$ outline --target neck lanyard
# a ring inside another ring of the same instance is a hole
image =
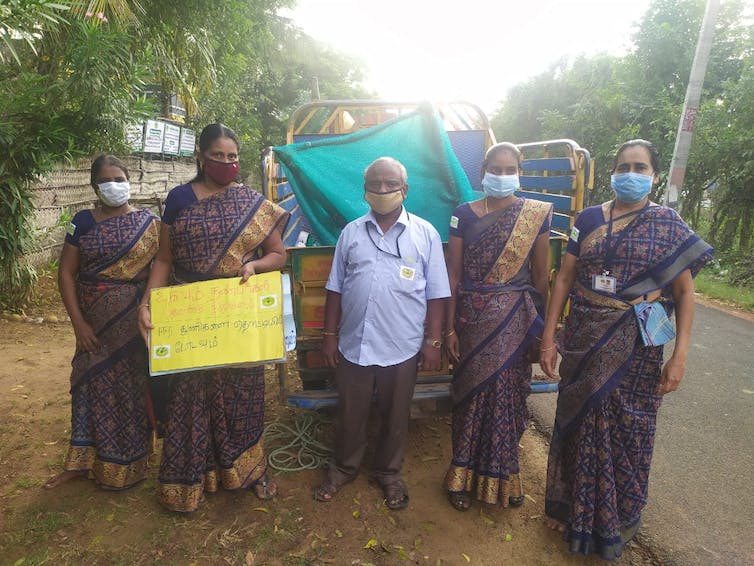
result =
[[[378,250],[398,258],[402,260],[402,256],[400,246],[400,238],[404,232],[407,224],[401,224],[401,228],[395,239],[397,250],[397,254],[389,250],[382,249],[375,240],[370,229],[372,222],[369,221],[365,223],[367,233],[371,241],[377,250]],[[407,211],[407,223],[410,219],[409,215]],[[389,232],[395,224],[389,228],[388,231]],[[386,232],[384,232],[383,236],[388,233]]]
[[[621,216],[622,217],[632,214],[637,214],[615,239],[614,245],[611,245],[613,224],[613,214],[616,200],[612,200],[610,207],[610,211],[607,231],[605,239],[605,257],[603,263],[603,275],[608,277],[611,273],[613,260],[618,246],[630,227],[637,221],[650,205],[649,199],[643,208],[636,211],[632,211]]]

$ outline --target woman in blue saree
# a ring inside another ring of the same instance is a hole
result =
[[[448,303],[445,338],[449,355],[456,363],[452,384],[453,416],[452,431],[453,457],[444,482],[450,503],[461,512],[469,508],[473,497],[487,504],[522,505],[524,497],[519,471],[518,444],[528,422],[526,399],[530,391],[531,361],[527,354],[534,349],[543,327],[541,315],[547,292],[547,260],[552,204],[517,197],[513,194],[519,186],[520,151],[511,143],[500,143],[488,149],[483,165],[484,199],[458,206],[451,217],[448,267],[452,296]]]
[[[289,214],[247,186],[237,184],[239,147],[235,132],[220,124],[210,124],[201,132],[197,157],[198,175],[191,182],[171,190],[165,203],[159,251],[150,275],[147,288],[227,277],[241,277],[243,282],[253,274],[281,269],[285,263],[285,252],[281,235]],[[223,368],[182,373],[171,378],[171,382],[159,477],[158,500],[172,511],[189,512],[197,510],[205,492],[214,493],[220,484],[227,490],[252,489],[260,499],[269,499],[276,494],[276,485],[268,479],[261,437],[264,427],[264,368]],[[144,338],[151,324],[147,294],[140,307],[140,325]]]
[[[621,556],[623,547],[639,530],[641,512],[646,503],[649,471],[653,447],[657,412],[664,394],[675,390],[683,377],[693,317],[693,277],[711,257],[712,248],[691,231],[675,211],[649,201],[651,186],[658,181],[659,159],[653,144],[643,140],[632,140],[622,145],[615,156],[611,184],[616,196],[615,200],[583,210],[575,222],[549,304],[540,355],[541,369],[554,378],[557,350],[562,356],[555,425],[549,456],[545,509],[550,527],[564,532],[572,552],[597,553],[608,561]],[[677,335],[672,356],[663,367],[663,340],[644,341],[634,306],[660,303],[662,317],[675,311]],[[563,332],[555,339],[556,324],[570,295],[570,308]]]
[[[65,239],[59,266],[59,288],[76,336],[76,351],[72,361],[71,387],[72,403],[72,423],[70,444],[63,471],[45,484],[45,488],[52,488],[76,476],[87,475],[103,488],[115,490],[129,488],[146,477],[147,460],[151,452],[152,429],[148,417],[148,404],[146,352],[138,331],[136,311],[149,270],[149,265],[158,250],[159,219],[148,210],[137,210],[128,204],[130,187],[127,167],[114,156],[100,155],[91,165],[91,183],[99,199],[99,206],[92,210],[82,210],[75,215]]]

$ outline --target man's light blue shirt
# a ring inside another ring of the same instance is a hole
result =
[[[346,225],[338,240],[326,289],[340,294],[342,310],[339,335],[339,350],[348,361],[363,366],[391,366],[402,362],[417,354],[423,345],[427,300],[446,298],[451,295],[440,235],[430,223],[408,212],[404,208],[395,224],[383,233],[371,211]]]

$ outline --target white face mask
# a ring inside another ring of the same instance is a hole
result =
[[[130,184],[127,180],[123,182],[109,182],[98,184],[100,200],[106,205],[112,207],[118,207],[127,203],[130,195]]]

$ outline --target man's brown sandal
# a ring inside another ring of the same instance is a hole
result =
[[[315,500],[321,502],[330,502],[338,491],[345,485],[351,482],[355,478],[350,478],[336,484],[329,476],[324,482],[315,489],[313,495]]]

